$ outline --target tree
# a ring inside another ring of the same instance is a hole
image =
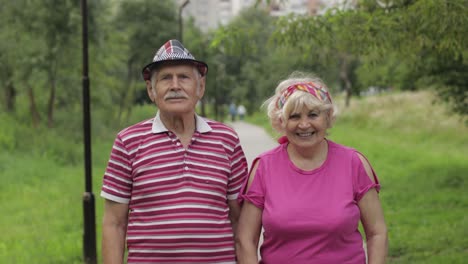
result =
[[[146,93],[146,89],[137,90],[138,87],[144,88],[141,75],[141,71],[145,63],[150,63],[157,49],[168,40],[177,37],[177,22],[176,9],[173,1],[167,0],[160,1],[144,0],[138,0],[136,1],[122,1],[119,6],[116,14],[112,23],[115,27],[113,33],[120,34],[122,39],[126,44],[124,52],[125,61],[120,62],[125,66],[125,70],[120,73],[123,77],[123,83],[119,88],[119,95],[116,99],[120,107],[119,112],[119,120],[124,113],[129,113],[138,93]]]
[[[0,83],[3,90],[2,97],[4,104],[4,109],[8,112],[15,112],[15,102],[17,93],[17,89],[14,83],[12,78],[13,72],[12,64],[13,58],[9,52],[13,50],[14,42],[10,41],[0,41],[0,61],[3,61],[0,65]],[[8,15],[10,11],[11,13],[12,3],[7,1],[0,9],[0,39],[4,40],[8,40],[13,38],[14,34],[14,30],[12,30],[12,24],[16,21],[14,21],[13,17]]]
[[[348,62],[358,59],[360,67],[370,68],[372,64],[377,65],[399,62],[403,65],[421,65],[421,68],[406,67],[400,68],[412,71],[401,75],[403,78],[412,77],[413,89],[424,88],[428,87],[427,80],[431,80],[431,87],[437,87],[438,91],[442,92],[442,97],[451,102],[455,111],[464,114],[468,113],[466,99],[468,94],[463,83],[457,81],[460,77],[465,81],[467,77],[462,70],[466,68],[467,62],[468,28],[463,25],[468,25],[468,2],[464,0],[443,1],[439,0],[409,0],[381,1],[363,0],[358,2],[357,8],[344,10],[336,9],[329,10],[323,17],[306,17],[282,19],[276,34],[283,43],[293,46],[299,43],[298,39],[306,39],[313,42],[314,46],[326,47],[330,50],[330,54],[336,54],[342,58],[340,64],[346,66]],[[451,69],[453,74],[445,74],[446,69]]]
[[[2,14],[2,20],[8,24],[3,25],[5,30],[2,36],[8,42],[0,48],[7,64],[2,67],[10,74],[2,78],[6,84],[6,98],[11,106],[15,95],[23,91],[27,92],[30,103],[31,114],[34,126],[39,124],[40,116],[37,102],[43,100],[37,100],[35,90],[44,88],[48,85],[47,114],[49,128],[54,122],[54,112],[57,97],[56,90],[59,83],[58,76],[60,71],[72,68],[77,64],[72,52],[75,34],[77,30],[77,16],[79,9],[75,2],[70,0],[63,1],[53,0],[42,1],[34,0],[19,0],[19,1],[4,3],[1,10]],[[43,90],[39,93],[41,97],[47,93]],[[44,86],[40,86],[42,80],[45,80]]]
[[[226,74],[223,79],[223,83],[218,88],[224,89],[221,93],[226,97],[228,101],[222,103],[227,103],[231,101],[245,101],[250,113],[252,105],[260,100],[257,92],[260,87],[255,83],[248,81],[245,74],[246,69],[260,69],[259,65],[262,60],[270,55],[271,48],[269,45],[270,36],[273,31],[274,20],[265,9],[251,8],[242,11],[238,17],[225,26],[221,26],[215,33],[212,43],[212,48],[217,49],[219,53],[218,61],[223,64],[222,69]]]
[[[200,103],[201,113],[199,113],[203,116],[207,116],[206,102],[213,97],[213,91],[217,87],[212,83],[214,76],[218,76],[216,73],[217,69],[216,65],[217,61],[212,59],[212,51],[209,47],[210,39],[211,36],[208,34],[204,34],[200,29],[195,26],[194,18],[189,16],[189,19],[184,22],[184,29],[183,42],[185,47],[193,54],[195,58],[199,60],[206,61],[209,66],[209,73],[206,78],[206,85],[205,94]],[[217,113],[217,109],[215,109],[214,113]],[[220,117],[215,114],[216,118]]]

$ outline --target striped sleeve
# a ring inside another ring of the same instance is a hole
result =
[[[101,191],[101,196],[106,199],[121,203],[129,203],[131,194],[132,184],[132,171],[130,154],[123,142],[120,135],[118,135],[115,140],[113,145],[108,163],[104,174],[103,185]]]
[[[231,157],[231,174],[229,178],[227,193],[227,199],[232,200],[237,199],[238,196],[243,183],[247,177],[248,173],[248,168],[246,158],[238,138],[236,138],[236,144],[233,150]]]

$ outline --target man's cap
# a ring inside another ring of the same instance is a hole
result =
[[[144,80],[150,80],[151,76],[151,70],[160,65],[166,62],[180,62],[184,63],[193,64],[199,71],[202,76],[206,75],[208,70],[208,66],[205,62],[197,60],[194,57],[183,45],[180,41],[174,39],[168,41],[162,46],[158,50],[155,55],[152,62],[147,65],[143,68],[142,73]]]

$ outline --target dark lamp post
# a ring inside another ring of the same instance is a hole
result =
[[[189,4],[190,0],[185,0],[179,7],[179,11],[178,15],[179,15],[178,21],[179,23],[179,38],[178,36],[179,41],[183,42],[183,28],[182,13],[183,9]]]
[[[95,210],[95,199],[92,190],[91,158],[91,144],[90,121],[90,99],[88,69],[88,26],[87,21],[88,17],[87,10],[87,0],[81,0],[82,28],[82,47],[83,69],[82,83],[83,87],[83,112],[84,152],[85,174],[85,191],[83,195],[84,232],[83,237],[83,255],[84,263],[89,264],[97,264],[96,241]]]

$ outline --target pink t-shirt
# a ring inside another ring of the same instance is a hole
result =
[[[374,188],[379,192],[380,186],[374,172],[375,184],[370,180],[364,168],[356,150],[340,145],[328,140],[328,156],[322,166],[311,171],[305,171],[298,168],[290,161],[286,148],[288,143],[282,144],[275,148],[262,154],[258,158],[259,165],[255,177],[249,190],[245,193],[245,184],[240,200],[247,200],[263,210],[262,223],[264,230],[264,241],[260,249],[263,264],[282,264],[286,263],[303,264],[337,263],[362,264],[366,263],[362,237],[358,230],[358,226],[360,219],[360,213],[357,203],[369,189]]]

